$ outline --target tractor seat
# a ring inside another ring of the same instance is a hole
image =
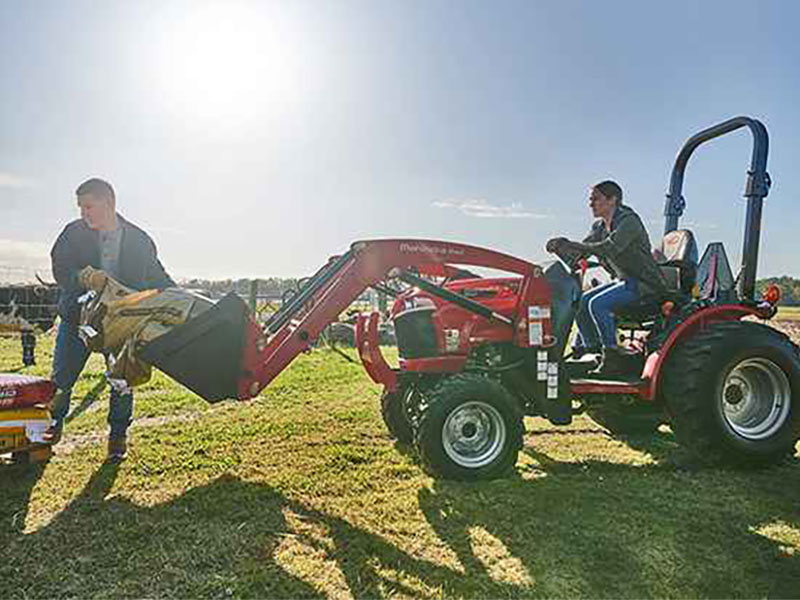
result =
[[[698,258],[698,248],[692,232],[686,229],[670,231],[662,239],[660,245],[653,250],[653,255],[667,283],[666,294],[646,294],[636,302],[622,308],[616,315],[620,328],[642,328],[642,324],[653,321],[658,314],[663,302],[672,300],[677,306],[690,300],[697,274]]]
[[[696,279],[698,263],[698,248],[694,236],[690,230],[682,229],[669,232],[663,237],[659,246],[653,250],[653,256],[660,268],[667,282],[668,290],[678,290],[690,295]]]

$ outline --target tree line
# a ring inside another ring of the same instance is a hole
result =
[[[781,299],[778,305],[787,306],[800,306],[800,279],[784,275],[785,276],[767,278],[758,280],[756,284],[757,296],[760,296],[762,291],[772,284],[777,285],[781,291]]]
[[[213,298],[218,298],[232,291],[244,297],[248,297],[250,293],[252,282],[256,282],[258,295],[262,297],[279,298],[289,289],[296,290],[300,281],[296,278],[284,278],[270,277],[272,278],[244,279],[207,280],[197,278],[181,281],[181,286],[185,288],[199,291]]]

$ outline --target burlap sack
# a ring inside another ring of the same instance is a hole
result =
[[[163,291],[149,290],[138,292],[124,286],[102,271],[87,266],[78,276],[82,285],[97,295],[84,306],[81,315],[81,335],[90,350],[105,354],[109,378],[123,380],[130,386],[136,386],[148,382],[151,376],[151,366],[137,358],[137,351],[147,343],[202,313],[213,305],[212,301],[198,294],[179,288],[169,288]]]

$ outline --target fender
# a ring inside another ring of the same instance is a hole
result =
[[[672,349],[677,343],[693,333],[698,329],[704,329],[711,323],[740,320],[744,317],[752,315],[762,318],[767,315],[757,307],[751,307],[738,304],[725,304],[704,309],[692,314],[672,331],[663,345],[648,357],[643,371],[642,378],[649,381],[649,385],[640,391],[640,396],[646,400],[653,400],[657,397],[662,369]]]

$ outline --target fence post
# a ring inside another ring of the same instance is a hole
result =
[[[258,279],[253,279],[250,283],[250,288],[249,303],[251,312],[254,314],[256,313],[257,304],[258,288]]]

